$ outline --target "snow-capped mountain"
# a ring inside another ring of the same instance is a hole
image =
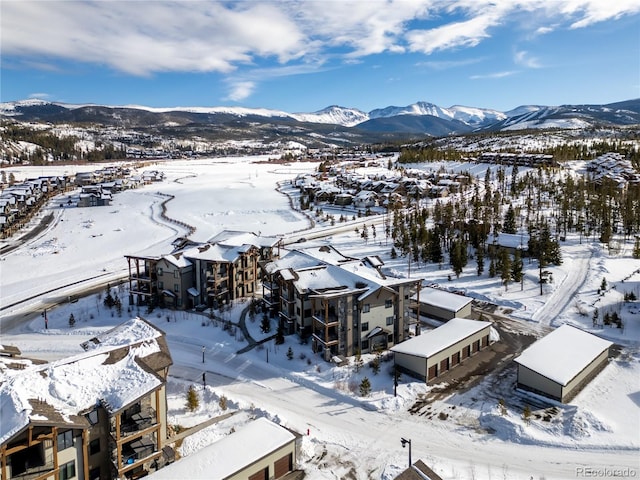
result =
[[[355,126],[369,119],[369,114],[366,113],[354,108],[347,108],[334,105],[312,113],[296,113],[291,115],[297,120],[302,122],[336,124],[350,127]]]
[[[84,122],[113,126],[154,128],[167,127],[178,129],[188,125],[203,128],[216,124],[218,134],[224,136],[231,131],[235,139],[245,132],[250,136],[260,129],[279,135],[294,131],[309,135],[321,133],[346,138],[350,141],[370,141],[373,137],[382,140],[403,136],[440,136],[477,131],[488,131],[554,128],[575,129],[597,126],[640,125],[640,98],[606,105],[572,105],[552,106],[524,105],[505,112],[481,108],[456,105],[445,108],[426,102],[419,102],[405,106],[391,106],[366,112],[356,109],[334,105],[319,111],[308,113],[290,113],[279,110],[239,107],[149,107],[137,105],[111,106],[91,104],[77,105],[48,102],[41,100],[27,100],[0,104],[0,116],[12,118],[16,120],[64,123]]]

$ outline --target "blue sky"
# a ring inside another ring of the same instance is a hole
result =
[[[3,0],[0,4],[1,56],[0,101],[36,98],[67,103],[134,104],[158,107],[227,105],[268,108],[294,112],[312,112],[334,104],[366,111],[391,105],[403,106],[422,100],[444,107],[459,105],[508,110],[524,104],[548,105],[615,102],[640,97],[640,2],[634,0],[299,0],[222,2],[218,1],[57,1]]]

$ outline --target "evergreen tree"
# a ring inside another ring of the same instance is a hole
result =
[[[607,288],[607,281],[605,277],[603,277],[600,287],[601,292],[605,292]]]
[[[457,279],[458,279],[466,263],[467,255],[462,240],[458,239],[453,242],[452,248],[450,254],[450,262]]]
[[[69,317],[68,323],[70,328],[72,328],[75,324],[75,318],[72,312]]]
[[[599,313],[598,308],[595,308],[592,318],[592,323],[593,327],[596,327],[598,325]]]
[[[511,266],[511,277],[513,281],[517,283],[521,283],[521,289],[523,289],[522,282],[524,278],[523,269],[523,263],[521,255],[520,249],[515,249],[514,259]]]
[[[191,412],[195,411],[199,406],[199,399],[195,388],[192,384],[187,391],[186,400],[186,408]]]
[[[507,211],[505,215],[503,227],[503,232],[510,234],[514,234],[517,232],[517,228],[515,212],[513,205],[510,204]]]
[[[633,251],[632,255],[634,259],[640,259],[640,236],[638,236],[635,238],[635,242]]]
[[[113,308],[115,302],[113,297],[111,293],[111,289],[110,285],[107,285],[106,294],[106,295],[103,302],[106,308]]]
[[[512,264],[510,255],[506,249],[502,248],[500,250],[500,267],[501,279],[506,291],[508,289],[508,285],[511,279],[512,272],[511,271],[512,269],[511,264]]]
[[[359,348],[356,353],[355,360],[354,364],[356,373],[358,373],[362,367],[363,365],[363,360]]]
[[[493,257],[491,257],[489,267],[489,276],[492,278],[496,276],[496,266]]]
[[[360,394],[362,397],[366,397],[370,394],[371,390],[371,384],[368,378],[364,377],[361,382],[359,388]]]
[[[276,332],[275,345],[280,345],[284,343],[285,339],[284,333],[284,329],[282,325],[279,325]]]
[[[289,346],[286,356],[287,356],[288,360],[292,360],[294,356],[294,353],[291,346]]]
[[[484,250],[481,246],[479,247],[478,247],[476,251],[477,267],[477,273],[479,277],[483,272],[484,270]]]
[[[262,333],[269,333],[271,330],[271,323],[269,317],[265,314],[262,319],[260,328]]]

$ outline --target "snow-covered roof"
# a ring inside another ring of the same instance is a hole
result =
[[[5,370],[7,378],[0,386],[0,410],[2,414],[0,425],[0,444],[4,443],[32,422],[53,423],[79,424],[78,416],[95,406],[101,398],[114,411],[121,409],[162,385],[162,380],[137,361],[139,348],[133,348],[123,359],[110,363],[111,352],[101,350],[81,355],[50,364],[33,366],[22,370]],[[150,345],[142,345],[140,349],[148,350]]]
[[[247,244],[259,247],[274,247],[280,240],[280,238],[275,236],[263,236],[250,232],[228,230],[224,230],[208,240],[209,243],[217,243],[225,245],[238,247]]]
[[[192,264],[183,254],[179,253],[174,253],[176,254],[172,254],[164,255],[162,258],[173,265],[179,268],[183,268],[192,265]]]
[[[121,347],[136,344],[142,342],[154,341],[158,338],[163,335],[163,332],[143,319],[137,317],[129,320],[101,334],[82,344],[82,348],[88,351],[100,347]]]
[[[414,337],[390,348],[394,352],[423,357],[429,357],[458,342],[490,326],[491,322],[466,319],[457,317],[448,321],[435,329]]]
[[[259,460],[265,456],[296,440],[294,434],[280,426],[266,419],[261,417],[237,430],[233,433],[189,456],[185,457],[174,463],[151,474],[153,480],[188,478],[193,480],[202,479],[220,479],[227,478]]]
[[[528,234],[510,234],[502,232],[492,238],[492,242],[500,246],[510,248],[519,248],[523,250],[528,250],[528,244],[530,237]]]
[[[185,257],[216,262],[233,262],[238,259],[239,255],[238,247],[229,246],[225,246],[218,244],[210,244],[208,243],[203,245],[189,248],[183,251]]]
[[[611,342],[572,326],[565,324],[555,330],[533,344],[525,350],[514,361],[519,364],[534,371],[547,378],[565,386],[593,360],[612,345]]]
[[[472,298],[435,288],[428,287],[421,290],[419,294],[419,299],[421,304],[431,305],[448,310],[456,312],[463,308],[472,302]],[[412,300],[417,300],[418,294],[412,296]]]

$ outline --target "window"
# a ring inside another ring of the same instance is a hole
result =
[[[87,414],[87,418],[89,421],[91,425],[93,425],[97,424],[99,420],[98,412],[97,410],[93,410]]]
[[[175,292],[179,292],[180,291],[180,287],[179,284],[174,284],[174,290]]]
[[[369,340],[362,340],[361,345],[361,350],[364,351],[368,350],[369,348]]]
[[[158,268],[157,270],[157,274],[160,276],[164,275],[163,274],[163,268]]]
[[[179,278],[180,274],[179,276],[179,272],[178,270],[174,270],[173,275],[174,278]]]
[[[57,435],[58,451],[64,450],[73,446],[73,430],[68,430],[64,432]]]
[[[68,480],[73,478],[76,476],[75,461],[70,462],[66,463],[61,466],[59,472],[59,480]]]
[[[164,289],[164,286],[162,281],[159,281],[158,284],[158,288],[160,289]]]
[[[100,467],[95,467],[89,471],[89,480],[100,480]]]
[[[363,313],[367,313],[370,312],[370,304],[364,304],[363,307],[362,311]]]
[[[363,322],[362,325],[362,331],[368,331],[369,329],[368,322]]]
[[[393,301],[391,299],[387,299],[386,301],[385,299],[385,308],[392,308],[393,306]]]
[[[93,455],[100,452],[100,439],[98,438],[91,441],[90,440],[89,447],[89,455]]]
[[[386,318],[386,325],[389,326],[393,325],[394,323],[394,316],[391,316]]]

